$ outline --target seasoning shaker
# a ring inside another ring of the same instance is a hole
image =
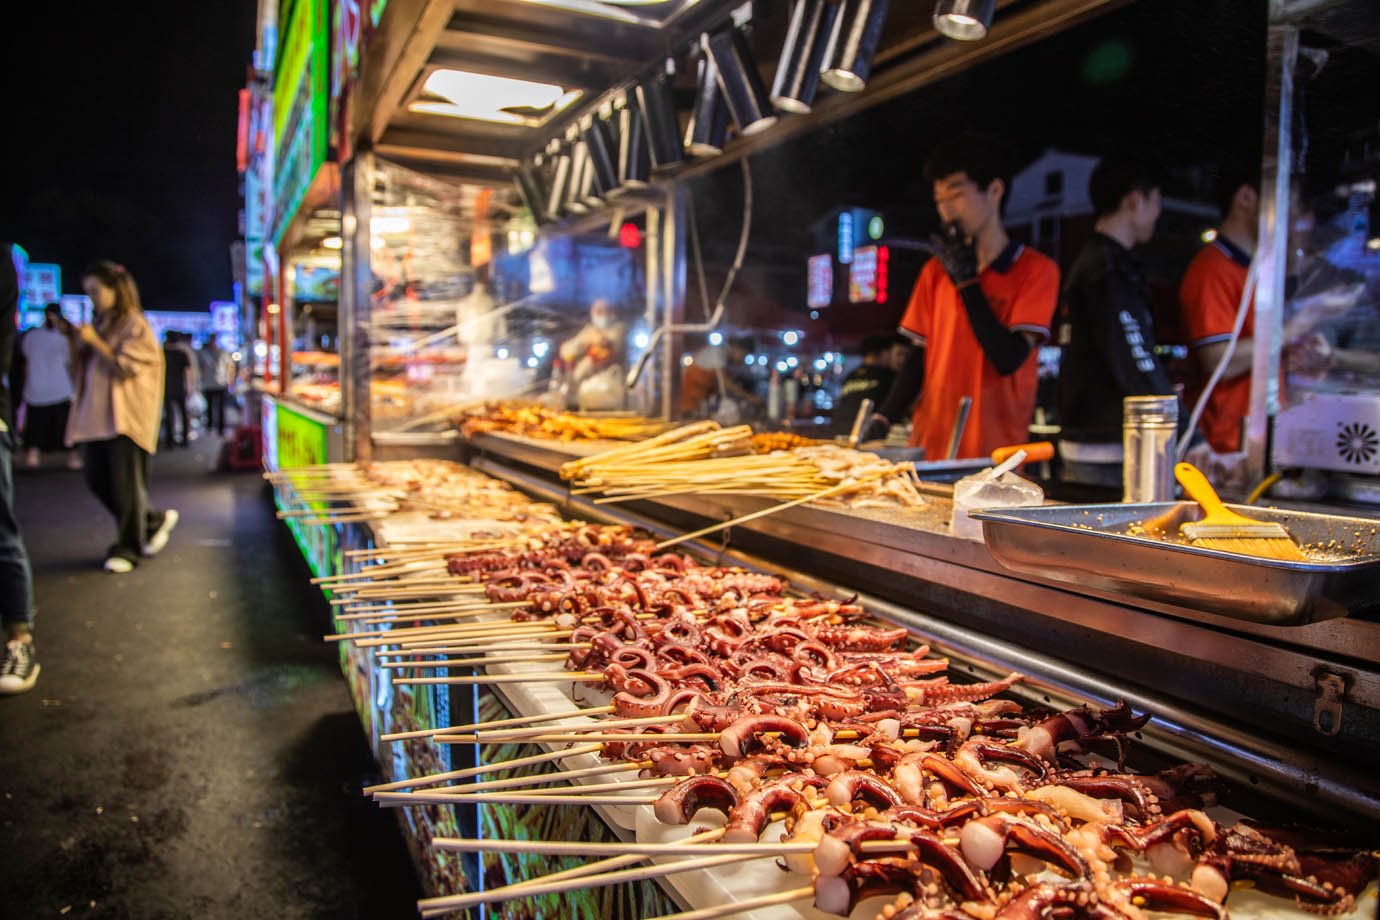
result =
[[[1124,451],[1123,474],[1124,502],[1144,503],[1172,501],[1174,497],[1174,467],[1176,460],[1178,417],[1178,400],[1175,395],[1163,396],[1131,396],[1123,399],[1123,445]]]

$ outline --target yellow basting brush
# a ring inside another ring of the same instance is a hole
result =
[[[1192,464],[1181,462],[1175,466],[1175,476],[1190,498],[1202,506],[1206,516],[1198,523],[1183,523],[1181,533],[1196,547],[1284,561],[1307,561],[1305,557],[1286,529],[1278,523],[1257,521],[1228,510],[1204,475]]]

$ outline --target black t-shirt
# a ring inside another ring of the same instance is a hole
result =
[[[833,430],[835,434],[849,435],[861,403],[865,399],[872,399],[876,409],[887,396],[895,378],[895,373],[890,367],[862,365],[851,372],[844,380],[833,411]]]
[[[1081,443],[1121,443],[1124,396],[1172,395],[1175,391],[1154,353],[1154,325],[1145,276],[1137,259],[1118,241],[1096,232],[1076,259],[1065,282],[1058,323],[1058,342],[1063,347],[1058,382],[1061,439]]]
[[[170,396],[186,396],[186,389],[187,373],[190,367],[190,360],[185,350],[179,347],[164,347],[165,364],[165,395]]]

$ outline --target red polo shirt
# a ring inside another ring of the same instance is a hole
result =
[[[1038,363],[1034,350],[1017,372],[1003,377],[988,361],[971,328],[960,295],[938,261],[932,258],[922,269],[899,327],[903,334],[926,348],[924,387],[913,417],[911,444],[924,447],[926,460],[942,459],[946,454],[962,396],[973,398],[969,418],[957,452],[959,459],[986,456],[999,446],[1026,442],[1035,401]],[[1058,299],[1059,271],[1055,262],[1037,251],[1013,242],[979,276],[979,284],[1000,323],[1014,331],[1031,331],[1046,340]]]
[[[1181,284],[1179,294],[1183,320],[1192,348],[1228,341],[1231,337],[1252,257],[1221,237],[1201,250],[1191,262]],[[1202,414],[1199,427],[1213,449],[1219,452],[1235,452],[1241,450],[1241,424],[1249,410],[1251,375],[1249,371],[1236,377],[1221,379],[1211,394]],[[1243,338],[1254,337],[1254,303],[1253,299],[1241,333]]]

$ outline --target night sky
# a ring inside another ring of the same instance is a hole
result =
[[[147,308],[205,310],[209,301],[232,296],[229,245],[237,236],[238,195],[234,156],[238,88],[242,87],[253,47],[256,4],[247,0],[143,0],[139,3],[16,3],[7,5],[0,57],[6,130],[0,185],[0,238],[21,243],[35,262],[60,262],[65,293],[79,292],[81,268],[96,258],[112,258],[124,264],[137,279]]]

